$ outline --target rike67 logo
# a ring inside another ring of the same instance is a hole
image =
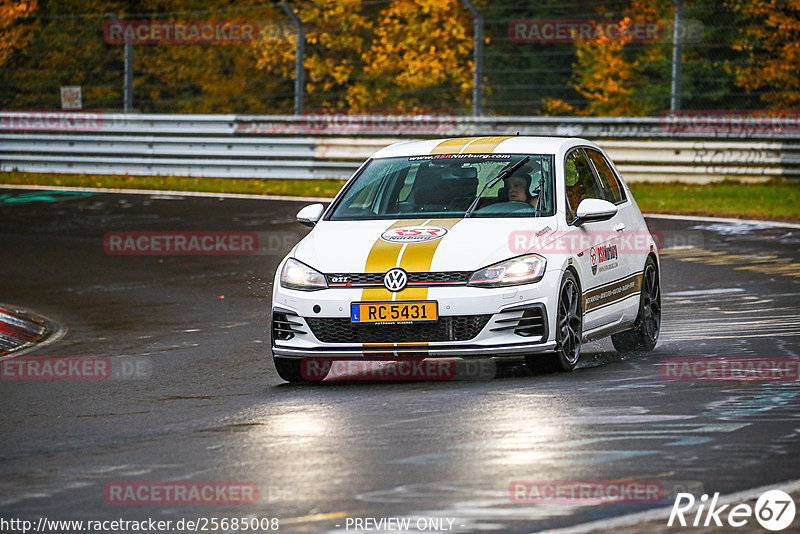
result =
[[[698,505],[695,512],[695,497],[688,493],[678,493],[668,521],[667,526],[671,527],[676,520],[680,526],[705,527],[713,526],[722,527],[726,522],[729,527],[738,528],[746,525],[754,517],[761,527],[774,532],[781,531],[789,527],[794,522],[796,511],[795,504],[791,496],[780,490],[769,490],[760,495],[754,507],[746,503],[734,504],[730,503],[722,504],[718,503],[720,494],[715,492],[709,502],[709,496],[705,494],[700,497]],[[684,514],[688,515],[688,523]]]

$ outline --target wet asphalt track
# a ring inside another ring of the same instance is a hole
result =
[[[756,357],[800,358],[800,230],[650,219],[650,230],[662,231],[668,246],[694,246],[664,250],[661,263],[665,313],[661,341],[653,353],[621,360],[607,340],[585,346],[581,368],[572,374],[531,376],[522,366],[504,367],[494,381],[389,383],[340,382],[318,387],[291,387],[277,377],[269,355],[269,298],[274,270],[287,244],[306,232],[293,218],[302,203],[136,195],[62,194],[1,190],[0,199],[0,301],[36,310],[66,327],[65,337],[32,353],[37,356],[98,356],[144,364],[142,378],[92,381],[0,381],[0,518],[69,519],[240,517],[278,517],[284,532],[345,531],[347,517],[437,517],[453,519],[452,532],[527,532],[564,527],[647,509],[656,504],[517,504],[508,499],[509,484],[516,480],[660,480],[667,490],[689,484],[722,494],[800,479],[800,382],[667,381],[659,373],[665,357]],[[267,249],[249,256],[115,256],[104,253],[103,235],[109,231],[206,230],[257,231]],[[106,484],[133,481],[248,481],[260,487],[258,504],[239,506],[125,506],[106,504],[103,491]]]

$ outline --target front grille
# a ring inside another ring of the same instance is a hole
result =
[[[453,271],[451,272],[431,272],[409,273],[409,283],[414,283],[418,282],[423,283],[462,282],[466,283],[471,275],[472,271]]]
[[[512,311],[522,311],[521,315],[512,318],[500,319],[494,321],[498,326],[491,329],[491,331],[496,331],[513,330],[515,334],[525,337],[540,336],[546,339],[547,333],[545,308],[540,305],[532,307],[516,309]],[[512,310],[505,310],[506,312]]]
[[[436,285],[440,284],[445,285],[453,285],[466,284],[473,271],[448,271],[446,272],[412,272],[408,273],[408,284],[420,286]],[[333,287],[357,287],[360,285],[373,285],[377,284],[382,285],[385,273],[335,273],[325,275],[329,285]],[[347,282],[334,282],[333,279],[345,279]]]
[[[347,318],[305,318],[315,336],[323,343],[386,343],[409,342],[464,341],[475,338],[488,322],[492,315],[473,315],[475,316],[440,317],[438,321],[427,323],[388,325],[363,324],[353,323]]]

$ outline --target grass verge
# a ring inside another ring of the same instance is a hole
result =
[[[643,212],[702,215],[759,219],[784,220],[800,220],[800,183],[781,180],[772,180],[767,182],[755,183],[743,183],[735,181],[725,181],[707,184],[665,183],[656,183],[646,182],[629,184],[635,198]]]
[[[131,176],[68,174],[49,174],[14,172],[0,172],[0,183],[12,184],[125,189],[191,191],[290,196],[325,197],[333,197],[345,182],[341,180],[308,179],[296,180],[217,178],[170,176]]]
[[[654,213],[686,214],[778,220],[800,220],[800,183],[781,180],[759,183],[743,183],[732,181],[702,184],[640,182],[630,184],[631,189],[643,212]],[[319,197],[333,197],[343,184],[342,180],[302,180],[203,178],[168,176],[151,177],[69,174],[48,174],[13,172],[1,172],[0,183],[33,185],[135,189],[189,191]]]

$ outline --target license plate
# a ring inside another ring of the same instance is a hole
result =
[[[438,310],[436,301],[410,301],[406,302],[366,302],[351,303],[351,321],[361,323],[400,324],[418,322],[434,321],[438,320]]]

